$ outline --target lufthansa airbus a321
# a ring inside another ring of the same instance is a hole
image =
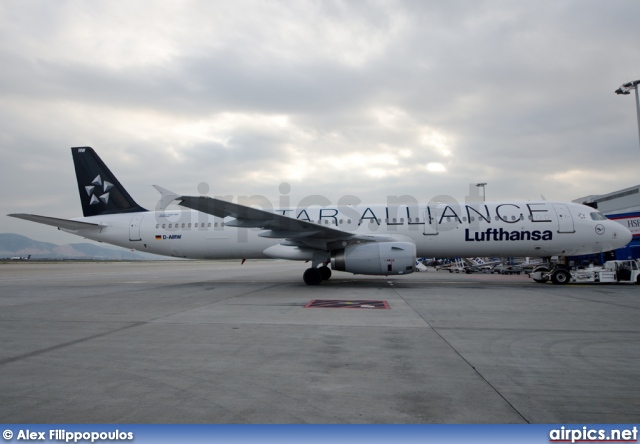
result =
[[[530,256],[541,257],[581,255],[609,251],[626,245],[633,238],[629,230],[590,207],[573,203],[538,201],[483,202],[466,204],[444,203],[401,205],[315,206],[266,210],[210,197],[177,195],[157,186],[165,204],[174,201],[186,210],[148,211],[136,203],[91,147],[71,148],[84,216],[71,220],[28,214],[13,214],[9,216],[57,227],[62,230],[88,239],[161,255],[197,259],[261,259],[276,258],[311,262],[311,267],[304,271],[303,278],[308,285],[316,285],[331,277],[332,270],[369,275],[401,275],[415,272],[416,257]],[[559,268],[550,274],[554,283],[568,283],[568,271]]]

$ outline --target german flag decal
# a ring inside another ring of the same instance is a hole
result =
[[[160,235],[156,235],[155,238],[157,240],[161,240],[162,238],[162,236]]]

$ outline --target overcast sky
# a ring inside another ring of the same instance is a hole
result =
[[[282,183],[290,184],[289,200],[295,204],[306,195],[321,194],[336,203],[344,195],[355,195],[364,202],[385,203],[388,196],[410,194],[423,203],[444,194],[464,201],[471,183],[486,182],[487,200],[528,199],[570,200],[590,194],[602,194],[639,184],[640,154],[634,97],[613,94],[622,83],[640,78],[640,2],[636,0],[468,1],[130,1],[50,1],[8,0],[0,2],[0,175],[3,213],[23,212],[67,218],[82,216],[70,150],[72,146],[93,146],[140,205],[154,209],[159,195],[150,185],[157,184],[182,194],[198,194],[198,184],[207,183],[210,195],[264,195],[277,204]],[[41,240],[62,243],[79,241],[75,236],[1,215],[0,232],[15,232]]]

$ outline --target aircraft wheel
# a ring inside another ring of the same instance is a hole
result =
[[[304,271],[303,278],[304,282],[308,285],[319,285],[322,281],[322,275],[321,271],[317,268],[310,268]]]
[[[563,285],[569,283],[571,278],[571,274],[567,271],[562,269],[561,269],[554,271],[552,274],[551,279],[554,284]]]
[[[319,267],[320,275],[321,273],[322,280],[327,280],[331,278],[332,272],[330,268],[326,266],[321,266],[323,267]]]

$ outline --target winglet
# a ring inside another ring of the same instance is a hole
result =
[[[164,211],[167,207],[170,204],[181,197],[180,195],[173,192],[157,185],[152,186],[161,194],[161,198],[158,204],[157,210]]]

